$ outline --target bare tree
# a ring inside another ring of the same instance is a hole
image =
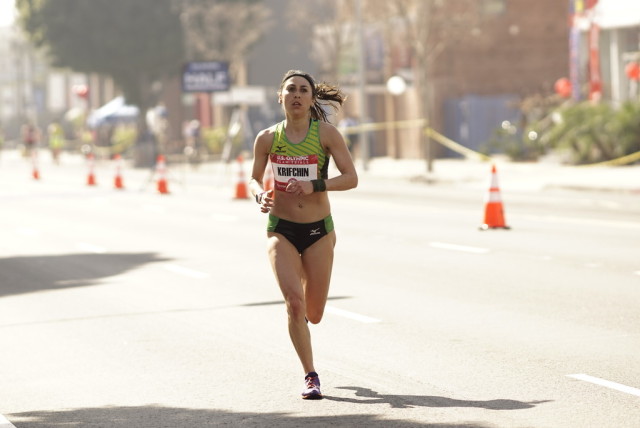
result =
[[[351,4],[353,0],[306,0],[302,3],[298,0],[289,0],[289,6],[287,10],[287,17],[291,27],[302,38],[309,40],[312,47],[311,57],[318,66],[321,79],[337,81],[341,78],[341,69],[344,65],[345,59],[349,56],[348,45],[353,43],[354,36]]]
[[[364,34],[377,33],[383,37],[383,72],[382,81],[401,71],[414,87],[420,100],[416,115],[429,121],[432,115],[433,89],[435,67],[439,54],[449,47],[458,44],[468,44],[470,40],[481,43],[481,37],[476,34],[480,17],[478,0],[361,0],[363,5],[363,24],[367,30]],[[347,83],[358,77],[355,67],[357,63],[357,24],[355,20],[355,0],[308,0],[303,3],[295,0],[291,0],[290,19],[303,37],[314,37],[314,57],[324,76]],[[411,64],[408,70],[395,70],[392,55],[405,55]],[[429,141],[425,139],[424,150],[430,172],[432,157]],[[390,95],[386,94],[385,104],[391,107]],[[333,15],[317,11],[334,10]],[[396,147],[393,151],[398,156],[400,148]]]
[[[253,46],[261,39],[271,24],[271,11],[259,0],[178,0],[182,11],[181,18],[185,33],[188,60],[210,60],[229,61],[232,79],[237,80],[244,64],[244,59]]]
[[[433,86],[435,71],[435,64],[439,55],[446,49],[454,44],[469,43],[470,38],[479,41],[476,33],[479,20],[478,1],[474,0],[367,0],[369,16],[373,19],[383,21],[385,25],[385,43],[388,48],[386,58],[385,72],[390,74],[395,72],[389,63],[392,46],[409,48],[408,54],[413,60],[412,80],[420,100],[418,107],[420,116],[429,122],[432,116]],[[433,156],[429,139],[425,137],[424,146],[424,153],[427,163],[427,170],[431,173]]]

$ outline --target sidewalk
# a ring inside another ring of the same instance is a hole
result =
[[[542,191],[552,189],[583,190],[640,194],[640,165],[599,167],[580,167],[563,165],[556,161],[548,159],[537,162],[513,162],[503,158],[496,158],[495,162],[501,190]],[[417,159],[404,159],[398,160],[385,157],[371,158],[366,171],[360,159],[355,161],[360,180],[360,186],[405,183],[416,185],[435,185],[465,187],[486,190],[491,176],[491,162],[459,159],[435,159],[432,173],[427,173],[426,161]],[[187,174],[190,184],[200,181],[208,183],[212,175],[225,186],[236,178],[236,165],[210,161],[196,168],[183,164],[170,164],[170,172],[182,180]],[[86,176],[86,160],[77,153],[64,153],[61,166],[52,165],[48,152],[42,149],[39,159],[43,171],[43,182],[51,181],[50,174],[69,167],[77,169],[77,182],[83,184]],[[30,160],[23,158],[16,150],[4,150],[0,157],[0,176],[5,180],[20,177],[30,180]],[[150,168],[134,169],[126,162],[124,175],[130,184],[142,180],[149,181]],[[102,184],[113,181],[113,164],[107,160],[98,160],[97,166]],[[250,174],[250,160],[244,162],[245,175]],[[330,176],[335,174],[335,164],[332,160]],[[4,187],[11,181],[4,181]]]
[[[501,188],[508,190],[520,190],[537,191],[551,189],[610,191],[640,193],[640,165],[609,167],[566,166],[551,160],[544,160],[537,162],[513,162],[498,158],[495,162]],[[368,169],[365,171],[361,162],[356,163],[361,178],[388,180],[398,180],[429,184],[441,184],[485,188],[491,176],[491,162],[459,159],[436,159],[433,163],[433,172],[427,173],[426,160],[397,160],[389,158],[375,158],[369,161]]]

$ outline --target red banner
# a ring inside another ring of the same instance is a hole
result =
[[[599,37],[600,29],[598,25],[592,22],[590,27],[589,36],[589,99],[597,101],[600,100],[602,93],[602,84],[600,67],[599,46]]]

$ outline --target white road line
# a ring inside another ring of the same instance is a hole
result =
[[[190,269],[182,266],[171,264],[165,264],[163,266],[165,270],[181,275],[196,279],[205,279],[211,276],[207,273]]]
[[[487,248],[475,247],[453,244],[438,242],[431,242],[429,245],[433,248],[444,249],[471,253],[480,254],[485,254],[491,251]]]
[[[377,323],[381,321],[381,320],[363,315],[348,311],[340,309],[330,306],[325,306],[325,312],[354,320],[365,323]]]
[[[79,242],[80,243],[76,243],[76,247],[81,250],[84,251],[97,254],[103,254],[107,252],[107,249],[103,247],[94,245],[89,243]]]
[[[640,222],[622,221],[612,221],[596,219],[581,218],[567,217],[547,216],[525,215],[520,218],[530,221],[539,221],[556,223],[579,224],[589,226],[601,226],[625,228],[631,228],[636,229],[640,228]]]
[[[23,236],[34,237],[39,235],[39,231],[35,229],[31,228],[23,227],[24,228],[20,228],[16,229],[16,233],[17,233]]]
[[[236,222],[240,219],[238,218],[240,217],[231,215],[221,214],[220,214],[215,213],[211,215],[211,219],[218,222]]]
[[[164,206],[156,204],[143,204],[142,206],[143,210],[156,214],[162,214],[166,212],[166,210]]]
[[[633,395],[640,396],[640,389],[628,386],[614,382],[584,374],[575,374],[566,376],[568,377],[588,382]]]
[[[588,268],[598,268],[602,266],[602,263],[598,262],[588,262],[590,263],[585,263],[584,266]]]
[[[15,428],[15,426],[11,423],[1,414],[0,415],[0,428]]]

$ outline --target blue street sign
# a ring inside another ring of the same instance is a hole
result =
[[[228,91],[230,86],[229,70],[229,66],[228,62],[210,61],[208,62],[192,62],[188,63],[184,66],[182,78],[182,86],[183,92],[209,92]]]

